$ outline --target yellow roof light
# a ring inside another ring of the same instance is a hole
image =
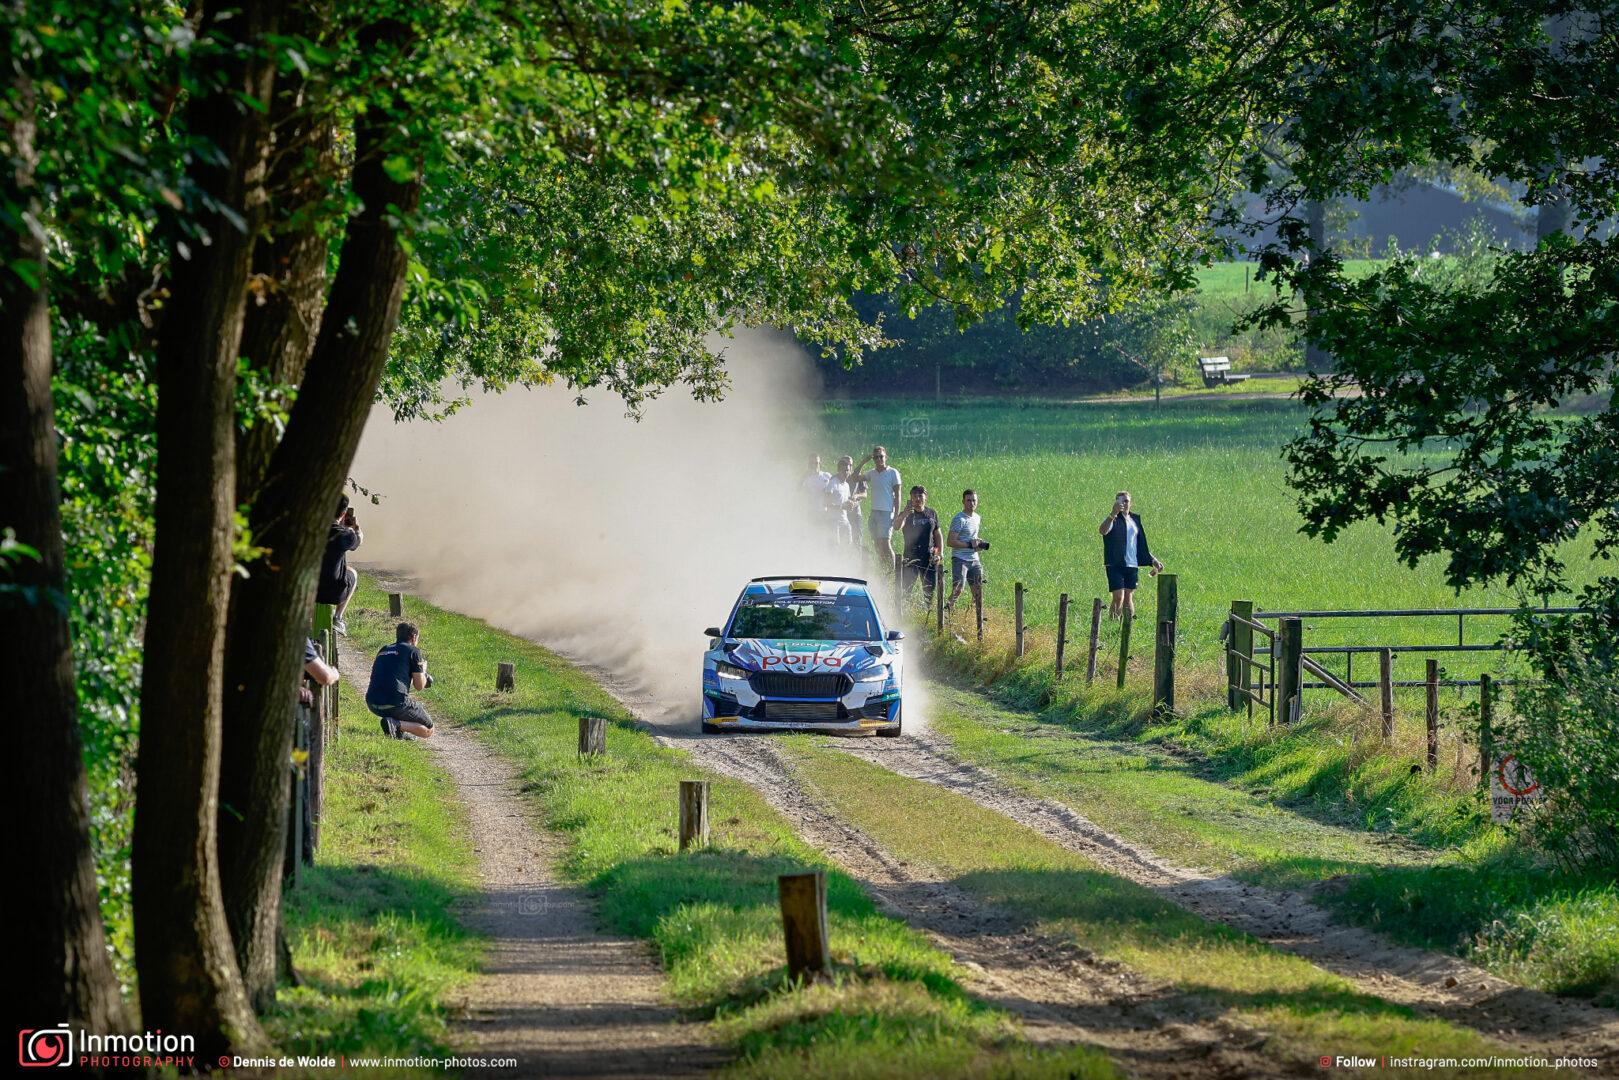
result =
[[[788,590],[792,593],[818,593],[820,586],[820,582],[808,580],[798,580],[791,583]]]

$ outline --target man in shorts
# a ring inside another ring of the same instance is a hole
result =
[[[425,658],[418,647],[419,635],[416,625],[407,622],[397,625],[396,642],[381,649],[374,661],[370,684],[366,694],[366,706],[379,717],[384,734],[396,738],[412,737],[427,738],[433,734],[434,723],[421,703],[410,695],[412,690],[422,690],[431,686],[434,678],[426,672]]]
[[[926,488],[915,484],[910,490],[910,503],[900,515],[895,527],[901,531],[902,539],[904,590],[908,596],[918,576],[922,579],[924,604],[931,607],[933,591],[937,583],[939,562],[943,546],[942,535],[937,511],[926,506]]]
[[[963,492],[962,511],[953,518],[946,540],[947,545],[953,550],[951,563],[952,587],[949,603],[952,609],[965,584],[969,584],[976,603],[981,601],[983,569],[978,552],[989,549],[989,543],[979,538],[981,519],[977,512],[978,498],[976,491],[969,489]]]
[[[800,486],[804,494],[808,520],[818,527],[826,517],[825,500],[826,486],[831,477],[830,473],[822,469],[820,455],[810,455],[808,471],[801,481]]]
[[[852,500],[853,482],[853,458],[845,455],[838,461],[838,471],[829,477],[823,489],[823,502],[825,509],[825,521],[833,548],[844,546],[852,542],[851,522],[848,511],[857,505]]]
[[[860,464],[871,461],[873,468],[860,474],[869,487],[869,505],[867,515],[867,525],[876,555],[884,567],[891,567],[894,562],[894,553],[891,544],[891,536],[894,526],[894,518],[900,507],[901,476],[898,470],[888,465],[887,449],[879,444]]]

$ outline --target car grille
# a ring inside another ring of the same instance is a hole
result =
[[[845,674],[798,674],[782,672],[753,673],[748,680],[754,692],[765,698],[840,698],[852,690],[852,680]]]
[[[775,721],[840,721],[839,708],[837,702],[809,702],[773,701],[766,704],[763,719]]]

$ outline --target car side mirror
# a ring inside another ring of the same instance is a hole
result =
[[[723,636],[721,630],[716,627],[711,627],[704,630],[703,633],[707,636],[713,638],[718,638]]]
[[[890,641],[900,641],[904,639],[904,633],[899,630],[892,630],[887,633],[886,639]]]

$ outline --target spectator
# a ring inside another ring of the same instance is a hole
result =
[[[339,497],[336,517],[330,527],[317,585],[316,603],[333,605],[333,628],[340,634],[346,636],[345,612],[357,586],[357,572],[346,565],[347,552],[357,549],[364,540],[350,505],[348,496],[344,494]]]
[[[963,492],[962,511],[953,518],[946,542],[952,549],[952,590],[948,604],[953,607],[962,590],[964,582],[970,585],[976,603],[981,603],[983,570],[979,555],[980,551],[988,550],[989,544],[978,537],[982,519],[977,512],[978,496],[974,490],[970,489]]]
[[[306,637],[304,657],[304,672],[320,686],[329,686],[339,682],[340,676],[338,669],[321,658],[313,640]]]
[[[824,490],[824,503],[833,546],[841,546],[851,542],[853,535],[849,511],[857,508],[853,498],[853,459],[849,455],[839,458],[838,472],[829,477]]]
[[[862,539],[864,535],[862,502],[868,497],[868,486],[862,474],[856,471],[852,457],[846,456],[840,460],[840,469],[845,467],[842,463],[847,462],[847,481],[850,491],[847,507],[847,515],[849,520],[850,540],[863,565],[865,561],[865,549]]]
[[[1153,567],[1148,576],[1154,576],[1163,569],[1163,564],[1152,555],[1139,515],[1131,512],[1132,499],[1128,491],[1120,491],[1110,512],[1100,525],[1099,531],[1104,540],[1104,564],[1111,596],[1110,617],[1118,620],[1126,610],[1134,617],[1133,593],[1138,588],[1139,570],[1144,560]]]
[[[895,524],[902,534],[903,571],[903,588],[908,596],[918,576],[922,579],[924,604],[931,606],[934,588],[938,585],[938,566],[943,546],[942,536],[937,511],[926,506],[926,488],[915,484],[910,490],[910,501]]]
[[[871,460],[874,467],[868,471],[860,473],[861,479],[869,485],[870,497],[868,512],[868,527],[875,552],[884,567],[892,567],[894,560],[891,538],[895,516],[900,507],[901,476],[898,470],[888,465],[887,449],[879,444],[861,464]]]
[[[821,459],[819,455],[812,455],[809,459],[809,470],[801,482],[801,488],[804,492],[810,521],[818,525],[823,521],[827,514],[825,503],[825,494],[827,484],[832,475],[821,468]]]
[[[418,647],[419,635],[416,625],[406,622],[396,628],[396,642],[381,649],[375,659],[366,698],[367,707],[380,718],[383,733],[396,739],[410,736],[421,738],[432,737],[434,723],[420,702],[411,696],[411,690],[422,690],[432,686],[434,678],[426,672],[425,658]]]

